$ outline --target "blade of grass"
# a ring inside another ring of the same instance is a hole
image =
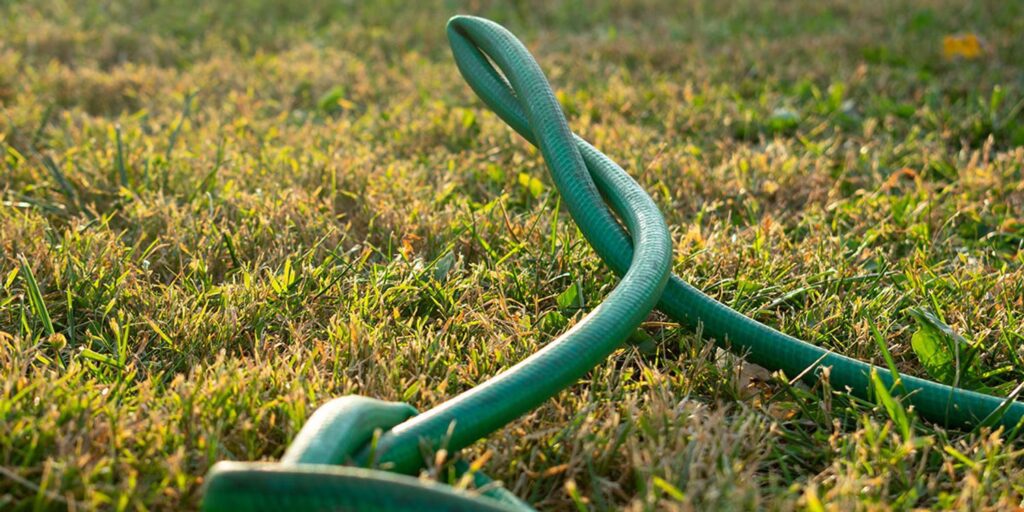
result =
[[[893,380],[892,389],[900,388],[900,392],[905,392],[900,375],[893,358],[888,348],[884,338],[878,329],[873,319],[869,317],[867,319],[869,327],[890,372]]]
[[[116,163],[118,173],[121,187],[128,188],[128,181],[127,172],[125,167],[124,152],[120,123],[115,126],[115,135],[117,152]]]
[[[179,120],[169,137],[167,148],[164,155],[165,162],[170,162],[171,154],[175,146],[181,130],[184,124],[189,118],[192,103],[196,93],[195,91],[190,91],[185,94],[182,111],[180,115]]]
[[[896,425],[900,429],[903,439],[909,439],[911,435],[911,424],[906,412],[901,404],[893,398],[884,382],[878,375],[877,371],[873,370],[870,376],[877,399],[886,410],[890,418]]]
[[[40,288],[28,262],[23,255],[19,255],[19,259],[21,270],[20,274],[25,283],[28,296],[33,312],[43,325],[47,335],[51,336],[55,334],[54,327],[49,313],[44,302]]]

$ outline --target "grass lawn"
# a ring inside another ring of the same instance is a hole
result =
[[[887,352],[899,371],[1008,397],[1024,378],[1024,4],[1010,1],[662,1],[376,2],[304,0],[158,1],[42,0],[0,3],[0,510],[178,510],[198,507],[203,474],[218,460],[276,460],[315,407],[345,393],[405,401],[425,411],[535,352],[600,302],[616,281],[563,210],[540,155],[484,107],[461,78],[446,47],[445,22],[454,13],[480,14],[504,24],[525,41],[548,75],[575,131],[618,161],[655,198],[673,232],[676,274],[729,306],[798,338],[884,366]],[[810,387],[750,365],[655,312],[627,345],[575,386],[462,453],[540,510],[585,510],[1010,508],[1024,500],[1024,450],[1015,433],[950,431],[922,421],[910,410],[858,400],[822,381]],[[425,479],[448,474],[433,464]],[[959,45],[945,37],[974,33]]]

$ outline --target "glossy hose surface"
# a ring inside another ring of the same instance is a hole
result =
[[[211,473],[204,501],[204,511],[316,511],[404,511],[415,512],[424,510],[513,512],[519,510],[501,502],[456,490],[449,486],[404,475],[353,467],[313,464],[292,465],[272,463],[247,463],[221,462]]]
[[[508,82],[501,82],[520,116],[516,128],[539,147],[567,208],[585,236],[593,245],[600,245],[608,235],[627,236],[618,228],[609,232],[608,225],[619,226],[605,198],[631,233],[629,247],[636,247],[622,269],[622,280],[603,302],[567,332],[524,361],[476,387],[396,427],[382,436],[377,447],[378,463],[387,463],[392,470],[406,473],[416,471],[422,464],[421,441],[426,440],[431,446],[459,450],[536,407],[601,362],[629,336],[649,314],[665,286],[671,254],[671,241],[662,217],[653,201],[627,174],[604,171],[609,177],[604,199],[591,178],[590,164],[608,167],[616,165],[591,147],[590,155],[583,154],[542,71],[523,44],[504,28],[485,19],[459,16],[449,21],[448,34],[460,70],[466,61],[486,63],[483,52],[500,68]],[[478,70],[494,80],[503,80],[489,64]]]
[[[479,492],[471,493],[434,482],[377,470],[342,466],[356,450],[372,443],[375,435],[416,414],[416,410],[407,404],[386,402],[361,396],[344,396],[330,401],[319,408],[305,424],[279,463],[220,462],[213,467],[206,477],[203,510],[207,512],[300,510],[326,511],[371,510],[497,510],[519,512],[533,511],[529,506],[479,472],[469,474]],[[458,463],[455,468],[457,478],[461,479],[471,471],[466,463]]]
[[[376,430],[387,430],[417,414],[417,410],[408,404],[386,402],[359,396],[347,396],[330,401],[318,408],[308,420],[282,457],[280,463],[285,464],[330,464],[339,465],[345,463],[348,456],[370,443]]]
[[[831,367],[830,380],[833,387],[841,390],[849,388],[856,397],[868,398],[871,386],[869,375],[873,369],[885,383],[892,386],[893,379],[888,369],[872,365],[829,351],[780,332],[743,315],[704,294],[672,274],[657,307],[672,318],[689,327],[702,325],[704,334],[718,341],[721,345],[755,363],[772,370],[781,370],[790,378],[803,374],[808,381],[817,380],[816,372],[807,369]],[[1024,417],[1024,403],[957,388],[910,376],[900,375],[903,393],[923,418],[950,427],[971,427],[987,419],[992,424],[1014,428]],[[476,93],[507,123],[531,143],[537,144],[530,129],[531,123],[514,91],[502,77],[498,75],[474,43],[487,35],[482,27],[493,23],[471,17],[455,17],[449,24],[449,38],[461,73]],[[634,255],[629,235],[609,214],[578,217],[570,210],[583,233],[598,233],[586,238],[606,263],[620,274],[628,269]],[[606,197],[613,194],[621,181],[629,178],[621,168],[581,138],[573,136],[597,187]]]
[[[530,140],[537,143],[566,205],[588,240],[600,239],[604,223],[617,221],[604,202],[607,201],[629,231],[634,262],[623,271],[621,281],[602,303],[570,329],[524,361],[435,408],[389,429],[376,443],[365,446],[355,459],[360,465],[373,464],[401,473],[413,473],[423,466],[423,446],[459,450],[536,407],[577,380],[617,349],[651,312],[667,283],[672,244],[663,217],[650,197],[625,172],[615,176],[603,199],[586,168],[597,152],[583,156],[544,75],[525,47],[506,29],[483,19],[458,17],[450,23],[449,37],[458,36],[450,27],[458,25],[475,32],[474,43],[487,52],[504,73],[520,102]],[[324,465],[343,461],[355,445],[365,444],[370,426],[391,427],[396,417],[409,412],[396,405],[346,399],[343,404],[329,403],[309,421],[279,465],[220,463],[210,473],[204,503],[206,510],[247,509],[262,507],[301,509],[335,504],[343,511],[360,505],[372,510],[380,505],[375,501],[382,489],[389,488],[387,507],[400,507],[420,499],[421,507],[439,507],[436,485],[424,486],[418,498],[416,480],[377,471]],[[472,497],[480,503],[523,510],[526,506],[501,488],[484,493],[490,498]],[[601,154],[600,165],[615,165]],[[308,496],[310,486],[321,489],[320,493]],[[474,475],[478,483],[487,483],[485,475]],[[453,41],[456,58],[460,58],[460,47]],[[454,504],[466,496],[450,497]]]
[[[219,463],[209,475],[204,506],[209,510],[528,510],[527,506],[502,488],[492,489],[484,497],[402,475],[373,470],[332,465],[354,458],[360,465],[376,464],[398,473],[413,473],[423,466],[423,448],[459,450],[536,407],[584,375],[622,343],[655,306],[685,326],[697,327],[728,349],[761,366],[814,381],[820,368],[829,367],[831,386],[870,399],[872,370],[890,387],[894,381],[889,371],[824,349],[776,331],[721,304],[669,273],[671,241],[663,219],[652,200],[618,165],[571,131],[542,71],[522,44],[503,27],[484,19],[457,15],[448,23],[448,36],[458,68],[474,91],[517,132],[540,149],[568,211],[594,249],[622,279],[606,300],[568,331],[525,360],[476,387],[418,416],[410,406],[348,397],[318,410],[279,464]],[[983,422],[1013,428],[1024,418],[1024,404],[903,375],[901,388],[895,389],[926,419],[949,427],[970,427]],[[370,442],[377,428],[384,431],[377,443]],[[484,475],[475,474],[478,485],[490,482]]]

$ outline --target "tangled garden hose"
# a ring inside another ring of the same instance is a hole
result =
[[[652,199],[616,163],[569,130],[565,117],[542,71],[522,43],[500,25],[481,18],[459,15],[449,21],[447,33],[458,68],[471,87],[507,124],[540,149],[568,211],[597,253],[622,279],[602,303],[569,330],[524,361],[431,410],[419,415],[409,406],[350,396],[327,404],[312,417],[279,464],[218,463],[209,474],[204,502],[206,510],[311,510],[413,510],[428,507],[450,510],[523,510],[529,508],[505,490],[489,484],[486,477],[463,466],[461,470],[485,487],[484,497],[402,475],[416,473],[423,465],[423,447],[460,450],[527,412],[582,377],[623,342],[655,306],[684,326],[697,327],[720,345],[763,367],[816,381],[817,369],[829,367],[831,385],[859,397],[870,398],[872,371],[890,388],[895,384],[891,371],[832,352],[776,331],[721,304],[670,273],[671,240],[663,219]],[[950,427],[969,427],[984,423],[1014,428],[1024,417],[1024,404],[905,375],[896,389],[926,419]],[[352,460],[360,466],[378,464],[393,472],[337,465]]]

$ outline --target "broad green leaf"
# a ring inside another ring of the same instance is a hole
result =
[[[340,101],[345,97],[345,90],[339,86],[335,86],[329,90],[318,99],[318,109],[327,113],[331,113],[340,109]]]
[[[955,372],[951,355],[943,345],[937,332],[927,328],[920,328],[912,335],[911,345],[920,362],[931,377],[942,382],[950,383]]]
[[[579,281],[574,281],[570,287],[557,296],[557,301],[559,308],[565,312],[573,312],[583,308],[584,306],[583,295]]]
[[[452,251],[448,251],[436,261],[433,271],[433,277],[440,282],[444,282],[447,276],[454,264],[456,260],[454,253]]]
[[[568,319],[563,314],[558,311],[549,311],[542,316],[539,323],[541,328],[549,332],[558,332],[564,329],[568,322]]]
[[[983,386],[976,366],[975,351],[969,341],[955,331],[932,312],[919,309],[907,310],[916,320],[918,327],[911,340],[912,348],[929,375],[934,379],[944,383],[970,389],[977,389]]]

